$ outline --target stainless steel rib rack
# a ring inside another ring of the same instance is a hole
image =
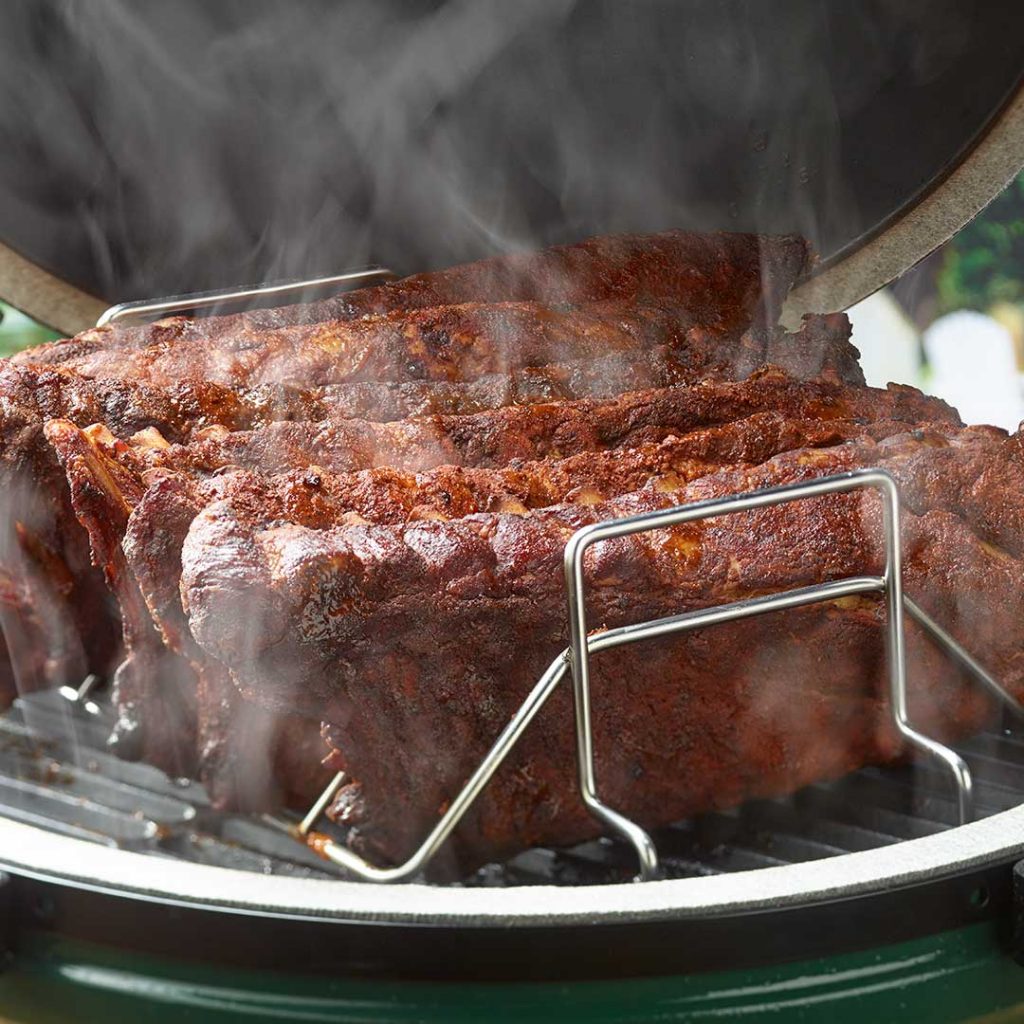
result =
[[[630,844],[640,865],[639,880],[658,878],[659,860],[655,842],[641,826],[604,803],[598,795],[595,775],[589,687],[589,657],[605,649],[855,594],[881,593],[886,599],[890,708],[897,731],[909,744],[941,765],[954,781],[958,823],[967,823],[972,813],[973,782],[969,765],[956,751],[916,730],[908,718],[903,613],[910,613],[945,651],[1007,706],[1019,712],[1020,705],[981,664],[918,606],[903,595],[898,489],[892,477],[881,469],[862,469],[811,481],[665,509],[652,513],[590,525],[578,531],[566,545],[564,559],[571,644],[555,658],[456,797],[415,852],[403,863],[393,867],[377,867],[336,841],[317,836],[316,848],[327,858],[361,880],[396,883],[419,875],[455,828],[567,674],[572,676],[580,795],[592,815]],[[851,577],[625,626],[588,635],[583,560],[587,548],[604,541],[694,521],[868,487],[881,494],[886,561],[883,575]],[[298,838],[309,838],[313,825],[344,779],[338,774],[294,831]]]
[[[618,840],[588,845],[593,849],[615,850],[617,870],[624,864],[622,850],[632,850],[642,880],[665,874],[657,839],[599,798],[595,776],[589,688],[589,657],[609,648],[852,595],[879,593],[886,602],[890,708],[896,731],[953,782],[955,821],[963,825],[972,815],[975,788],[971,768],[962,754],[916,730],[908,718],[904,616],[908,613],[945,652],[1009,709],[1020,713],[1021,706],[988,670],[902,590],[898,489],[883,470],[866,469],[794,485],[753,492],[588,526],[568,541],[564,558],[570,645],[553,660],[474,772],[412,856],[398,866],[375,866],[348,848],[341,833],[324,832],[317,824],[345,776],[337,774],[301,820],[234,818],[212,815],[200,785],[171,783],[152,767],[122,763],[101,751],[109,728],[102,705],[90,696],[92,680],[61,692],[23,698],[3,727],[6,739],[20,750],[15,768],[0,759],[0,814],[79,837],[175,852],[180,855],[231,859],[232,848],[275,861],[321,872],[335,869],[368,882],[406,881],[420,876],[560,684],[572,677],[578,774],[583,802]],[[881,575],[848,578],[588,634],[583,559],[588,548],[604,541],[700,520],[862,488],[877,490],[882,500],[886,564]],[[114,306],[100,318],[100,324],[156,317],[183,310],[221,309],[227,301],[309,293],[312,288],[340,289],[391,277],[389,270],[374,268],[344,275]],[[182,829],[199,839],[181,842]],[[481,878],[495,877],[494,868],[485,870]],[[62,789],[50,784],[58,779],[68,782]],[[72,720],[70,747],[67,739],[69,714]],[[40,739],[56,748],[36,747]],[[247,842],[232,847],[241,835]]]

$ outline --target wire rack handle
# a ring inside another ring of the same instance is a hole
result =
[[[294,295],[307,296],[311,292],[345,291],[373,283],[382,283],[395,278],[395,273],[383,267],[371,267],[330,276],[272,282],[247,287],[240,286],[217,290],[120,303],[107,308],[95,323],[98,328],[116,323],[122,324],[144,322],[185,311],[194,313],[213,310],[228,304],[236,304],[269,297],[284,299]]]

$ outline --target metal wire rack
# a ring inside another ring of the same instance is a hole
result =
[[[421,874],[566,676],[572,677],[578,773],[581,795],[590,813],[629,843],[639,861],[639,880],[658,878],[659,858],[653,839],[641,826],[603,802],[597,793],[590,708],[590,656],[610,648],[857,594],[881,593],[886,601],[890,707],[896,729],[908,743],[942,765],[955,784],[957,816],[961,824],[971,819],[973,786],[970,768],[956,751],[916,730],[908,718],[904,617],[908,613],[947,654],[1009,708],[1020,714],[1022,707],[980,663],[922,609],[903,594],[898,488],[892,477],[882,469],[861,469],[808,482],[766,489],[590,525],[578,531],[565,546],[564,562],[571,643],[551,663],[469,779],[416,851],[403,864],[379,868],[332,839],[318,835],[315,847],[322,855],[359,879],[383,883],[407,881]],[[850,577],[626,626],[588,635],[585,605],[584,555],[588,548],[600,542],[691,522],[865,487],[881,493],[886,560],[883,575]],[[338,773],[297,827],[286,826],[301,840],[310,840],[315,824],[343,782],[345,773]]]
[[[407,881],[420,876],[566,676],[572,678],[577,767],[581,796],[590,813],[631,846],[639,865],[638,881],[659,876],[659,856],[653,839],[641,826],[602,801],[597,792],[590,704],[590,656],[614,647],[854,595],[877,593],[885,598],[890,708],[896,730],[908,743],[939,764],[954,781],[956,816],[961,824],[972,817],[973,782],[970,767],[956,751],[916,730],[908,717],[904,614],[909,614],[944,652],[1013,713],[1022,714],[1024,708],[974,656],[903,592],[898,489],[894,479],[882,469],[868,468],[795,484],[686,505],[587,526],[571,537],[563,553],[571,644],[553,660],[466,783],[413,854],[399,866],[377,867],[334,839],[313,830],[346,778],[343,772],[335,776],[296,826],[275,818],[266,819],[356,878],[382,883]],[[883,575],[850,577],[625,626],[588,635],[584,555],[589,548],[604,541],[693,522],[863,488],[871,488],[881,494],[886,558]],[[320,291],[338,291],[395,278],[387,268],[374,267],[336,275],[117,304],[104,311],[96,326],[152,319],[174,313],[210,311],[234,304]],[[65,695],[83,701],[91,688],[88,679],[79,692]]]

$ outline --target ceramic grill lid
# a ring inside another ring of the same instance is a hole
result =
[[[0,37],[0,295],[64,332],[85,328],[110,302],[338,271],[373,262],[407,273],[472,259],[509,247],[571,241],[596,233],[670,228],[803,231],[823,257],[821,280],[791,307],[839,308],[868,293],[934,248],[999,191],[1021,163],[1020,54],[1024,6],[966,2],[829,4],[800,0],[778,4],[685,0],[644,4],[535,2],[513,5],[422,2],[244,2],[85,6],[39,0],[5,9]]]

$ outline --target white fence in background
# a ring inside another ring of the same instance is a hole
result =
[[[884,289],[848,310],[853,326],[853,341],[861,353],[861,362],[868,385],[883,387],[890,381],[916,386],[955,405],[966,423],[989,423],[1014,431],[1024,418],[1024,390],[1013,339],[1008,329],[987,314],[964,310],[941,316],[920,335],[894,299]]]

